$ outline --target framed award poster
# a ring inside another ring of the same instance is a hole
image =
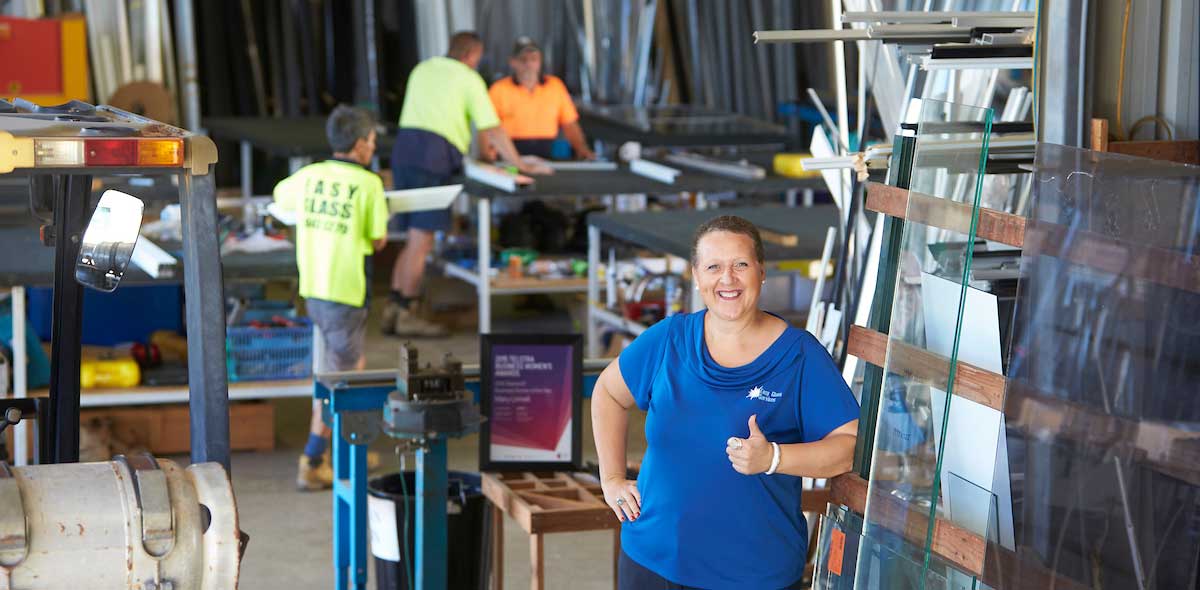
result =
[[[481,410],[485,418],[481,428],[480,471],[536,471],[577,469],[581,462],[582,336],[577,334],[486,334],[481,336]]]

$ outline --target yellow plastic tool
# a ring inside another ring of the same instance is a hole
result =
[[[83,389],[101,388],[124,388],[136,386],[140,383],[140,370],[138,364],[131,357],[122,359],[98,360],[84,360],[81,364],[81,379],[80,384]]]
[[[773,161],[773,169],[775,174],[782,176],[793,178],[821,178],[820,171],[810,171],[804,170],[801,160],[812,157],[810,153],[779,153],[774,156]]]

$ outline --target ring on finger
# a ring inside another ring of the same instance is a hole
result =
[[[727,446],[735,450],[739,450],[742,448],[743,444],[741,440],[735,437],[730,437],[727,441]]]
[[[625,499],[622,497],[623,498],[618,498],[615,502],[617,506],[621,506],[625,503]]]

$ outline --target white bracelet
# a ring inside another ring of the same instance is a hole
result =
[[[776,471],[780,463],[781,457],[781,453],[779,445],[775,442],[771,442],[773,450],[773,456],[771,464],[769,468],[765,473],[767,475],[773,475]]]

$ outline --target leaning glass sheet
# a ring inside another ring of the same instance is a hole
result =
[[[877,549],[876,554],[899,557],[890,561],[890,578],[911,580],[920,588],[947,588],[932,568],[939,555],[963,571],[978,572],[982,566],[983,538],[992,519],[988,494],[969,494],[970,483],[947,483],[942,465],[952,403],[957,404],[955,393],[956,359],[967,296],[966,285],[970,270],[981,183],[991,125],[992,111],[925,99],[922,106],[911,175],[886,354],[884,380],[877,418],[863,531]],[[981,514],[972,514],[979,527],[975,552],[941,550],[931,556],[936,521],[947,519],[943,488],[962,489],[961,506],[981,498]]]
[[[824,590],[942,588],[958,590],[971,590],[981,587],[975,577],[957,570],[944,560],[932,556],[927,564],[922,561],[914,561],[907,551],[899,554],[893,549],[898,545],[891,532],[881,531],[879,536],[864,536],[862,518],[846,507],[829,504],[825,514],[821,516],[812,588],[816,590]]]
[[[1200,167],[1043,144],[1037,147],[1033,195],[1026,219],[1022,266],[1005,403],[1017,550],[991,549],[984,578],[1006,588],[1094,588],[1171,589],[1196,588],[1200,554]]]

